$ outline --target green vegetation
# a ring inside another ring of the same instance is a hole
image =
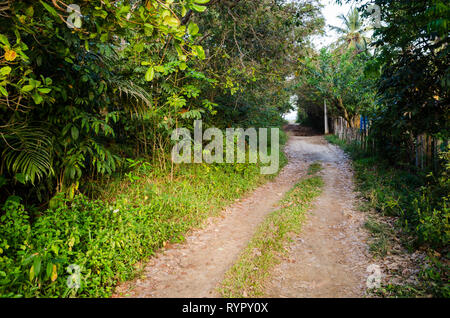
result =
[[[155,169],[148,162],[137,162],[127,181],[119,178],[104,184],[103,200],[91,200],[81,195],[76,196],[65,205],[55,209],[44,211],[32,223],[33,214],[26,210],[18,197],[11,196],[3,206],[0,229],[2,236],[0,243],[0,295],[7,297],[45,297],[66,296],[99,297],[110,296],[117,282],[132,278],[136,271],[138,262],[151,255],[168,242],[180,242],[191,228],[200,226],[204,219],[220,211],[222,207],[267,179],[259,170],[259,166],[255,164],[247,165],[241,164],[185,165],[177,166],[172,175],[168,171]],[[81,266],[81,289],[69,289],[65,283],[69,275],[66,268],[72,263]],[[282,164],[287,162],[283,155]]]
[[[344,149],[352,154],[358,184],[358,189],[368,201],[368,207],[376,210],[385,215],[395,216],[400,218],[404,228],[416,234],[416,244],[427,244],[435,248],[442,248],[449,244],[450,236],[450,229],[449,220],[450,214],[448,205],[450,189],[447,176],[450,166],[447,162],[446,171],[441,172],[441,177],[437,178],[432,174],[427,175],[414,174],[408,171],[393,168],[379,158],[374,157],[364,153],[357,144],[347,145],[341,140],[337,142],[341,147],[344,143]],[[336,136],[326,136],[327,140],[334,143],[338,140]],[[448,157],[448,151],[444,156]]]
[[[384,258],[391,250],[391,243],[393,235],[392,230],[388,225],[380,222],[373,217],[369,217],[365,224],[366,229],[368,229],[372,236],[369,242],[370,251],[374,256]]]
[[[352,115],[364,115],[370,119],[370,133],[371,142],[378,154],[388,160],[390,165],[400,166],[414,164],[416,139],[423,134],[442,141],[442,146],[437,150],[444,151],[450,136],[449,95],[450,89],[449,64],[449,16],[450,8],[448,1],[440,0],[413,1],[403,0],[374,0],[363,4],[363,0],[355,0],[356,4],[360,4],[360,15],[365,19],[370,15],[369,6],[377,5],[380,10],[379,25],[374,27],[375,21],[367,19],[365,29],[372,29],[373,33],[366,50],[356,50],[351,58],[356,67],[355,72],[327,76],[323,68],[312,68],[316,74],[325,84],[315,88],[305,97],[308,102],[307,112],[316,117],[322,107],[321,98],[330,100],[332,116],[337,115],[343,117],[351,127],[356,126],[352,122]],[[357,18],[353,10],[346,19],[349,24],[355,24],[352,28],[347,27],[345,39],[363,39],[362,28],[356,28],[362,23],[349,23]],[[331,100],[333,87],[344,83],[343,95],[343,107],[336,108]],[[335,62],[346,58],[346,51],[338,47],[330,52]],[[311,79],[307,76],[302,83],[308,83]],[[335,67],[339,70],[341,62],[337,62]],[[351,1],[349,0],[337,0],[338,3]],[[324,79],[330,79],[329,84]]]
[[[24,1],[8,0],[0,3],[0,150],[2,154],[0,176],[1,204],[11,195],[20,195],[26,205],[48,206],[62,196],[70,199],[93,181],[127,171],[127,159],[150,158],[165,166],[173,143],[169,137],[176,127],[192,128],[194,119],[203,119],[205,129],[213,126],[222,129],[230,127],[279,127],[283,122],[281,115],[292,107],[289,103],[290,85],[284,80],[295,68],[297,58],[306,54],[305,49],[293,43],[306,43],[309,37],[323,25],[318,6],[315,1],[301,1],[294,3],[267,0],[259,1],[178,0],[174,1],[146,0],[116,1],[101,0],[79,2],[82,16],[74,29],[65,24],[70,18],[64,1]]]
[[[361,115],[369,119],[367,144],[372,154],[365,153],[357,144],[346,145],[329,135],[329,140],[340,144],[352,153],[360,191],[366,199],[363,208],[398,217],[398,228],[414,238],[406,245],[430,250],[430,265],[423,273],[426,293],[448,296],[448,254],[449,233],[450,153],[448,146],[450,134],[449,3],[443,0],[353,0],[357,7],[339,18],[345,25],[332,27],[341,34],[334,44],[319,50],[314,48],[311,36],[326,33],[319,0],[104,0],[78,1],[81,16],[61,0],[2,0],[0,7],[0,294],[6,296],[70,296],[64,282],[67,264],[77,263],[83,267],[85,283],[75,296],[107,296],[116,281],[130,277],[136,262],[151,254],[166,241],[181,240],[184,233],[231,199],[259,183],[256,166],[244,164],[227,165],[177,166],[170,162],[170,151],[174,143],[170,137],[174,129],[182,127],[192,130],[194,119],[202,119],[204,128],[256,127],[280,127],[283,123],[282,114],[292,109],[290,98],[297,94],[300,122],[323,128],[323,103],[327,102],[331,128],[333,120],[342,117],[354,133]],[[432,166],[419,171],[415,164],[418,137],[440,141],[425,151],[441,155]],[[375,234],[372,249],[380,257],[389,252],[391,233],[374,219],[365,225]],[[380,7],[380,23],[374,29],[367,10],[371,4]],[[284,241],[285,230],[279,226],[269,244]],[[242,289],[255,296],[259,289],[250,283]],[[413,291],[392,287],[396,291],[408,296]],[[313,183],[305,196],[313,196],[316,188]],[[230,284],[228,295],[237,295]],[[310,167],[310,175],[320,168]]]
[[[315,174],[323,169],[321,163],[319,162],[313,162],[308,168],[308,175],[312,175]]]
[[[131,277],[134,264],[150,255],[167,241],[181,240],[185,232],[227,203],[263,181],[256,166],[247,164],[178,166],[170,162],[171,134],[175,128],[184,127],[193,130],[193,119],[203,119],[203,128],[256,127],[278,127],[284,123],[281,115],[290,109],[291,84],[285,80],[295,69],[297,58],[305,55],[309,36],[322,29],[323,23],[317,2],[308,0],[291,3],[268,0],[256,1],[182,0],[78,1],[82,16],[68,12],[68,5],[62,1],[5,0],[0,5],[0,296],[73,296],[66,287],[67,265],[81,265],[84,281],[75,296],[108,296],[117,281]]]
[[[320,163],[314,163],[309,168],[309,173],[307,177],[296,184],[294,188],[292,188],[281,202],[282,207],[268,216],[264,222],[260,225],[252,239],[238,260],[226,274],[220,288],[221,296],[228,297],[259,297],[263,296],[265,280],[270,276],[270,271],[279,260],[279,255],[286,252],[285,247],[287,243],[291,241],[292,235],[299,233],[307,212],[310,207],[312,202],[321,192],[323,181],[321,177],[314,174],[321,170]]]
[[[324,47],[318,52],[313,52],[298,62],[296,92],[298,98],[297,103],[300,109],[298,119],[300,123],[312,126],[323,131],[323,110],[324,100],[327,101],[328,116],[332,118],[343,117],[350,127],[354,127],[355,119],[358,119],[360,114],[366,114],[368,110],[375,106],[376,82],[378,74],[366,70],[376,57],[368,48],[368,40],[365,35],[366,28],[359,12],[355,9],[349,12],[348,16],[339,16],[344,22],[344,28],[334,27],[341,36],[337,41],[328,47]]]
[[[375,256],[383,257],[388,253],[393,236],[399,237],[405,247],[411,251],[418,248],[425,249],[429,257],[429,265],[422,270],[421,277],[421,286],[411,286],[409,296],[431,294],[440,297],[450,297],[450,288],[448,281],[450,270],[448,263],[449,255],[448,246],[450,238],[450,211],[448,205],[450,197],[448,174],[450,170],[449,157],[450,149],[442,155],[447,162],[438,178],[431,174],[427,175],[413,174],[408,171],[393,168],[387,162],[363,152],[357,143],[347,144],[333,135],[326,137],[328,141],[339,145],[345,149],[354,159],[353,163],[358,190],[366,201],[361,210],[373,210],[385,216],[393,216],[397,218],[395,231],[375,219],[368,219],[366,226],[372,234],[370,246]],[[405,290],[400,286],[387,286],[386,296],[404,296]],[[399,290],[400,294],[394,292]],[[415,294],[410,293],[415,290]]]
[[[336,44],[340,48],[351,48],[355,49],[359,51],[365,51],[370,40],[366,35],[369,28],[364,25],[364,21],[361,16],[357,8],[353,8],[347,15],[342,14],[337,17],[343,22],[343,27],[331,26],[331,29],[336,31],[340,36]]]
[[[450,75],[449,71],[450,59],[449,48],[450,8],[448,1],[440,0],[415,1],[399,0],[391,1],[375,0],[374,3],[380,6],[381,12],[382,27],[374,30],[373,46],[377,48],[375,58],[367,67],[368,72],[379,74],[377,85],[377,102],[366,113],[373,121],[370,132],[379,153],[389,160],[391,165],[408,164],[414,164],[414,139],[422,133],[442,140],[444,144],[442,151],[446,151],[445,144],[449,139],[450,135],[449,109]]]
[[[449,95],[450,89],[449,64],[449,16],[450,8],[448,1],[440,0],[413,1],[405,0],[376,0],[368,1],[356,0],[357,10],[352,9],[347,16],[339,16],[344,22],[343,27],[333,27],[342,35],[336,42],[318,52],[314,51],[304,59],[299,60],[299,67],[297,71],[297,90],[300,122],[323,128],[323,103],[327,100],[328,114],[332,120],[341,116],[349,127],[358,127],[359,119],[362,114],[370,120],[370,137],[373,148],[394,166],[414,164],[416,143],[416,138],[424,134],[442,142],[439,151],[444,151],[450,135]],[[380,10],[379,22],[369,18],[370,10],[375,4]],[[371,38],[366,37],[369,29],[373,31]],[[337,0],[338,4],[352,0]]]

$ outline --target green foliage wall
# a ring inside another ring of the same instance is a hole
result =
[[[191,127],[193,119],[203,118],[208,124],[223,128],[233,126],[273,126],[281,124],[281,114],[288,109],[289,88],[284,78],[293,71],[296,57],[305,54],[299,44],[322,25],[316,1],[289,3],[282,1],[154,0],[136,1],[78,1],[82,16],[71,28],[65,23],[75,17],[63,1],[21,1],[9,0],[1,3],[0,28],[0,127],[1,175],[3,186],[1,202],[10,194],[20,194],[30,203],[46,203],[57,192],[63,192],[68,199],[83,188],[87,183],[126,168],[124,158],[146,156],[161,162],[167,160],[167,151],[170,147],[170,132],[177,126]]]

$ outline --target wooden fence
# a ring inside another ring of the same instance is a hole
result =
[[[415,166],[421,169],[429,169],[438,170],[439,154],[442,149],[446,149],[448,142],[441,139],[434,138],[426,134],[423,134],[416,137],[413,143],[414,151],[414,158],[410,158],[410,162],[414,162]],[[353,127],[349,127],[348,123],[341,117],[332,120],[332,132],[342,140],[355,143],[365,150],[375,153],[376,151],[374,142],[369,139],[370,121],[364,120],[355,120],[352,124]]]

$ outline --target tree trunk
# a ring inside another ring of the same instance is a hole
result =
[[[345,119],[351,129],[353,126],[353,124],[351,119],[346,109],[343,104],[342,98],[339,98],[337,99],[339,108],[343,111],[344,116],[342,117]]]

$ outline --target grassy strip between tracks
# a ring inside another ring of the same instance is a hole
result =
[[[280,261],[280,256],[286,253],[285,246],[292,241],[292,237],[300,232],[308,210],[312,205],[313,200],[320,195],[324,183],[321,177],[317,173],[322,169],[320,163],[314,163],[309,166],[308,175],[295,185],[286,195],[280,203],[281,208],[275,211],[267,217],[265,221],[260,225],[252,239],[237,261],[227,273],[219,289],[222,296],[231,298],[236,297],[261,297],[264,293],[264,283],[270,275],[271,269]]]

